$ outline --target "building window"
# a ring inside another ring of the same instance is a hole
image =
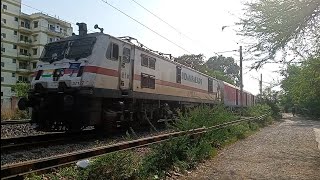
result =
[[[4,33],[1,34],[2,38],[6,38],[6,34]]]
[[[27,68],[28,66],[27,62],[19,62],[19,69],[29,69]]]
[[[34,70],[37,66],[37,62],[33,62],[32,65]]]
[[[12,59],[12,63],[16,63],[16,59]]]
[[[38,28],[38,21],[34,21],[34,28]]]
[[[142,73],[141,74],[141,88],[146,88],[155,89],[155,76],[149,75]]]
[[[5,48],[2,47],[1,50],[3,52],[5,52]]]
[[[4,62],[1,62],[1,67],[4,67]]]
[[[1,92],[1,96],[3,96],[3,92]],[[1,106],[2,104],[2,99],[1,101]]]
[[[14,31],[14,35],[17,35],[17,31]]]
[[[37,49],[35,48],[33,48],[33,55],[37,55]]]
[[[53,42],[53,38],[49,38],[49,42]]]
[[[16,77],[16,74],[14,73],[12,73],[12,77]]]
[[[14,20],[18,22],[18,17],[15,17]]]
[[[148,67],[151,69],[155,69],[156,58],[150,57],[144,54],[141,54],[141,66]]]
[[[25,22],[23,21],[21,21],[21,27],[25,27]]]
[[[19,76],[18,79],[18,81],[23,82],[28,82],[28,77],[23,76]]]
[[[4,82],[4,77],[1,77],[1,82]]]
[[[28,53],[28,50],[24,49],[20,49],[20,55],[26,55],[27,57]]]
[[[13,44],[13,49],[17,49],[17,45]]]
[[[7,5],[3,4],[3,9],[6,9],[7,11]]]
[[[6,18],[5,20],[3,17],[2,22],[6,24]]]

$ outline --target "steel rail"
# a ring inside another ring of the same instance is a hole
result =
[[[6,165],[1,166],[1,179],[11,178],[15,177],[20,176],[34,172],[41,171],[48,169],[66,165],[84,159],[100,156],[108,153],[142,147],[166,141],[172,138],[188,135],[198,135],[203,134],[209,131],[220,129],[231,125],[249,121],[260,120],[264,119],[268,115],[263,115],[258,117],[252,118],[246,118],[225,123],[205,128],[206,127],[189,130],[170,133],[140,139],[109,145],[91,149],[78,151],[45,158],[27,161],[19,163]]]
[[[36,147],[46,145],[51,145],[55,143],[64,143],[69,142],[72,140],[79,140],[85,138],[86,138],[91,135],[95,135],[97,133],[93,130],[88,130],[84,131],[71,133],[62,133],[62,132],[46,134],[30,136],[23,136],[11,138],[2,138],[1,141],[1,151],[4,152],[12,151],[13,150],[22,148],[24,149],[32,147]]]
[[[20,120],[5,120],[1,121],[1,125],[5,125],[18,124],[26,124],[31,122],[31,120],[29,119],[24,119]]]

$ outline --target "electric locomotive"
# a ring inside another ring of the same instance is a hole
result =
[[[109,131],[113,131],[118,126],[122,124],[139,124],[146,121],[150,123],[173,120],[176,113],[185,112],[188,108],[203,104],[212,105],[222,103],[227,100],[228,106],[239,106],[239,95],[238,88],[221,81],[176,62],[172,58],[148,48],[138,42],[132,43],[136,39],[129,37],[118,38],[103,33],[103,29],[96,26],[101,32],[87,34],[87,27],[85,23],[77,23],[79,27],[79,34],[47,44],[43,51],[32,80],[28,98],[22,98],[18,103],[19,109],[32,108],[32,122],[36,124],[38,129],[44,131],[77,131],[89,126]],[[251,94],[246,91],[245,98],[247,106],[253,105],[254,101]]]

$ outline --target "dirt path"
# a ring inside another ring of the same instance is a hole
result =
[[[255,134],[230,146],[225,149],[216,157],[202,164],[188,175],[178,179],[233,179],[300,179],[309,179],[320,180],[320,148],[320,129],[320,121],[313,121],[304,119],[300,117],[295,117],[285,114],[283,122],[277,123],[268,127],[264,128]]]

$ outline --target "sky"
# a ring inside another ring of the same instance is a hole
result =
[[[96,23],[104,29],[104,33],[117,37],[124,36],[130,36],[138,39],[141,43],[154,50],[165,53],[169,53],[176,57],[186,54],[204,54],[207,59],[218,54],[233,57],[239,65],[239,52],[221,53],[227,51],[238,50],[244,39],[235,32],[239,29],[235,24],[243,14],[244,0],[199,0],[195,1],[179,0],[107,0],[108,3],[135,19],[134,20],[113,8],[101,0],[22,0],[22,11],[29,14],[41,11],[44,13],[72,23],[73,30],[77,35],[78,31],[77,22],[86,22],[89,32],[98,31],[93,28]],[[264,88],[272,82],[279,80],[279,67],[273,64],[268,64],[258,71],[254,70],[250,71],[249,67],[252,62],[246,61],[246,54],[244,54],[243,71],[243,79],[244,89],[254,94],[259,94],[259,83],[258,79],[261,73],[263,74]],[[134,1],[140,4],[148,10],[166,22],[160,20],[138,5]],[[222,26],[227,26],[222,32]]]

